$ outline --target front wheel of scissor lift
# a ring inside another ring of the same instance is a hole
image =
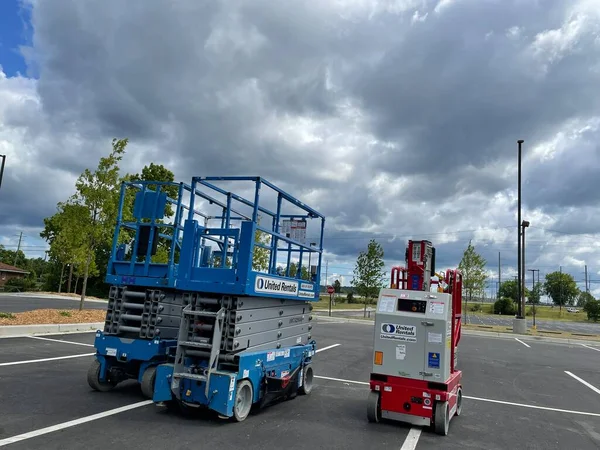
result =
[[[246,419],[250,412],[252,407],[254,394],[252,384],[249,380],[243,378],[237,385],[235,400],[233,411],[234,415],[233,417],[236,422],[240,422]]]
[[[308,395],[312,392],[313,386],[313,371],[312,366],[309,362],[303,369],[302,374],[302,384],[298,391],[299,395]]]
[[[149,366],[144,372],[142,376],[141,384],[141,388],[143,395],[149,399],[153,399],[154,393],[154,388],[156,376],[156,366]]]
[[[449,405],[447,401],[442,402],[437,402],[435,406],[434,419],[434,430],[437,434],[446,436],[447,434],[448,436],[450,418],[449,409]]]
[[[95,390],[101,392],[105,392],[109,391],[114,388],[114,384],[109,381],[101,381],[100,378],[101,364],[96,358],[91,364],[88,370],[87,375],[87,381],[90,387]]]

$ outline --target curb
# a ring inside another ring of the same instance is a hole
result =
[[[59,294],[40,294],[33,292],[23,292],[21,293],[1,293],[1,295],[6,296],[17,297],[34,298],[38,298],[52,300],[70,300],[78,302],[81,299],[68,296],[64,296]],[[104,300],[90,299],[86,298],[85,303],[91,302],[92,303],[98,303],[107,304],[109,300]]]
[[[569,344],[582,344],[600,347],[600,341],[593,341],[576,339],[525,335],[513,333],[504,333],[462,329],[462,334],[466,335],[486,337],[490,338],[491,337],[503,339],[513,339],[517,338],[526,341],[537,341],[550,343]],[[354,323],[373,326],[374,322],[371,320],[333,317],[314,315],[314,320],[326,322],[350,323]]]
[[[104,328],[104,322],[98,322],[96,323],[86,323],[64,324],[52,324],[30,325],[12,325],[0,326],[0,337],[15,337],[36,335],[40,334],[61,333],[88,332]]]

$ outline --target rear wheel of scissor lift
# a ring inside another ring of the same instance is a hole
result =
[[[309,363],[304,367],[302,375],[302,386],[298,390],[299,395],[306,395],[310,394],[313,388],[313,372],[312,365]]]
[[[91,364],[88,370],[87,375],[87,381],[90,387],[96,391],[105,392],[112,390],[114,387],[116,385],[109,380],[105,381],[100,381],[100,376],[101,364],[96,358]],[[107,373],[108,376],[108,370]]]
[[[153,399],[155,379],[156,379],[156,366],[149,366],[144,372],[142,376],[141,384],[141,388],[143,395],[149,399]]]
[[[449,404],[446,400],[445,402],[437,402],[435,406],[434,421],[434,430],[437,434],[444,435],[444,436],[448,434],[450,417],[449,410]]]
[[[253,402],[253,389],[252,384],[248,379],[243,379],[237,383],[237,386],[235,400],[233,411],[234,415],[234,420],[238,422],[244,421],[249,414],[251,410]]]

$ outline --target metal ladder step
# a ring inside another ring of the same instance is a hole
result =
[[[185,309],[183,310],[184,314],[188,316],[211,317],[216,317],[218,313],[217,312],[207,311],[196,311]]]
[[[173,376],[175,378],[183,378],[198,381],[206,381],[207,377],[204,375],[197,374],[193,374],[182,372],[179,373],[174,373]]]
[[[205,349],[210,349],[212,348],[212,344],[205,342],[204,342],[182,341],[178,343],[180,344],[178,345],[189,347],[193,347]]]

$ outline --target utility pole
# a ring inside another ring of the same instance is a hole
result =
[[[532,272],[532,293],[533,295],[533,290],[535,290],[535,272],[538,272],[538,280],[539,278],[539,269],[527,269]],[[535,319],[536,315],[536,305],[534,301],[533,304],[533,326],[534,330],[536,327],[536,323]]]
[[[6,155],[0,155],[0,158],[2,158],[2,161],[0,165],[0,188],[1,186],[3,177],[4,169],[5,165]]]
[[[21,231],[19,236],[19,240],[16,253],[15,252],[15,257],[13,265],[16,266],[19,252],[20,250],[22,240],[23,232]]]
[[[499,274],[498,279],[498,283],[497,298],[499,298],[499,291],[501,284],[501,252],[498,252],[498,272]]]
[[[588,276],[587,269],[587,265],[585,265],[585,289],[586,293],[589,293],[588,282]]]

